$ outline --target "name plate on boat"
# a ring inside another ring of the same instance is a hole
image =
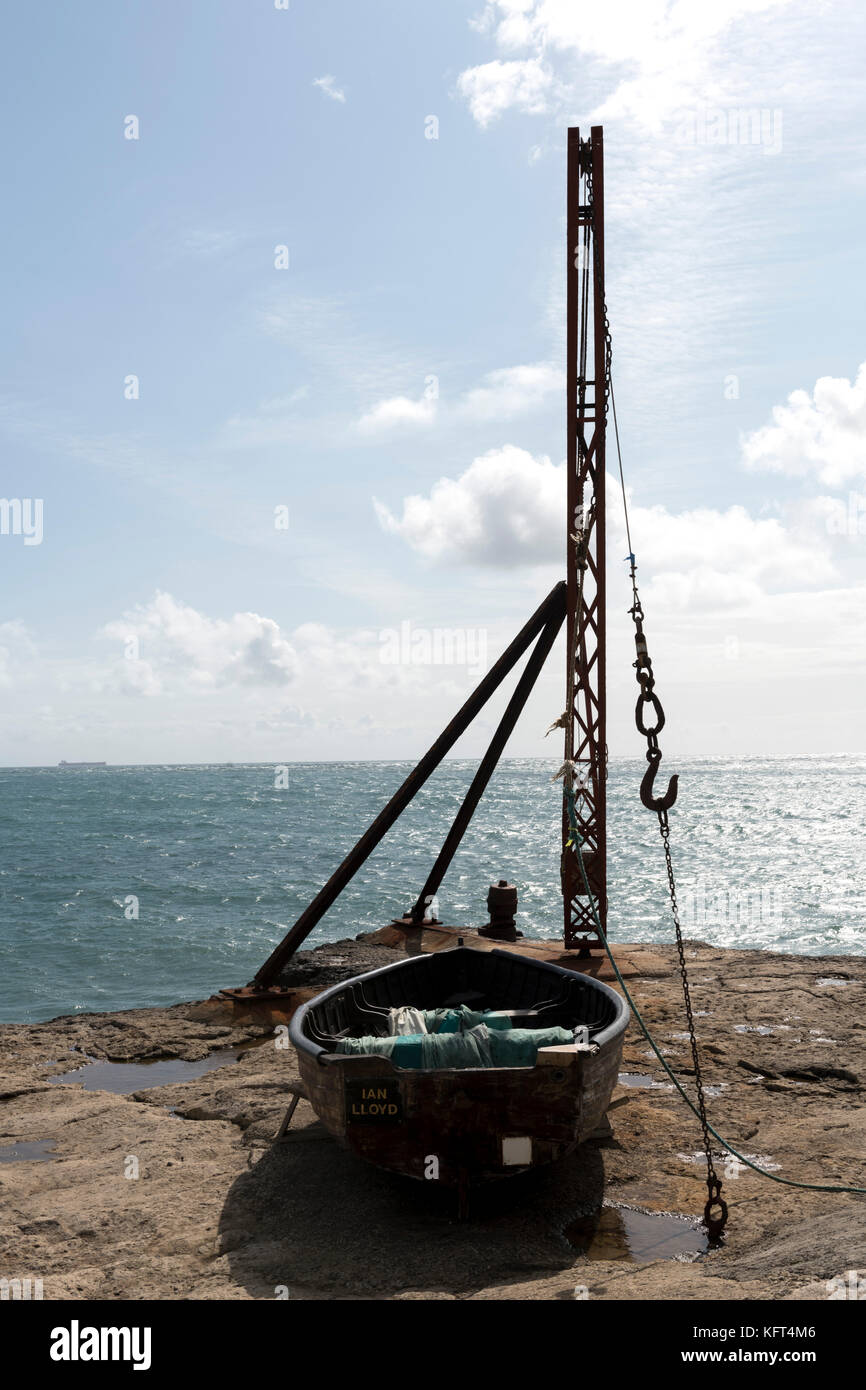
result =
[[[348,1081],[345,1088],[346,1094],[346,1123],[376,1123],[401,1121],[403,1112],[398,1083],[391,1081]]]

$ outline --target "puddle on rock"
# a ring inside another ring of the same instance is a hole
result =
[[[192,1080],[237,1061],[240,1049],[234,1047],[211,1053],[205,1058],[193,1061],[176,1058],[166,1058],[133,1062],[118,1062],[94,1059],[88,1059],[85,1065],[59,1076],[49,1077],[49,1081],[56,1084],[79,1083],[88,1091],[102,1090],[116,1094],[129,1094],[138,1090]]]
[[[618,1075],[618,1083],[623,1086],[639,1088],[672,1090],[674,1086],[670,1083],[659,1082],[649,1075],[625,1072]]]
[[[563,1233],[569,1244],[578,1252],[591,1260],[621,1260],[633,1263],[646,1263],[658,1259],[677,1259],[692,1262],[709,1249],[706,1231],[693,1225],[688,1219],[667,1213],[650,1213],[629,1208],[606,1205],[591,1214],[579,1217],[565,1226]]]
[[[11,1163],[25,1161],[48,1161],[58,1156],[53,1148],[56,1142],[53,1138],[36,1141],[19,1141],[9,1146],[0,1146],[0,1163]]]

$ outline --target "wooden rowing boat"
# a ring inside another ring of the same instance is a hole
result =
[[[470,1183],[507,1176],[563,1157],[591,1135],[601,1123],[617,1078],[629,1007],[611,988],[589,976],[502,950],[483,951],[461,946],[410,958],[337,984],[300,1007],[289,1025],[306,1093],[327,1130],[357,1155],[381,1167],[416,1178],[434,1177],[465,1195]],[[336,1050],[342,1039],[387,1033],[388,1010],[408,1006],[422,1011],[463,1005],[475,1010],[508,1011],[514,1026],[559,1027],[587,1040],[538,1048],[534,1065],[412,1070],[398,1066],[387,1056],[342,1054]]]

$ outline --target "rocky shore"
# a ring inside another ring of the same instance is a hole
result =
[[[457,1223],[450,1194],[373,1170],[337,1147],[302,1100],[286,1139],[273,1143],[297,1069],[279,1021],[216,996],[206,1001],[99,1015],[84,1015],[0,1028],[0,1278],[41,1280],[44,1299],[562,1299],[793,1300],[866,1295],[866,1208],[863,1197],[787,1188],[744,1169],[723,1179],[731,1218],[725,1247],[708,1253],[697,1223],[705,1196],[698,1124],[670,1085],[634,1020],[627,1035],[621,1080],[609,1111],[610,1132],[551,1169],[498,1184],[475,1197],[469,1222]],[[729,951],[692,941],[687,950],[712,1125],[741,1151],[784,1178],[866,1186],[866,959]],[[690,1086],[690,1058],[673,947],[617,947],[633,995],[674,1070]],[[302,997],[398,955],[399,941],[387,932],[299,954],[290,981]],[[62,1085],[55,1078],[85,1068]]]

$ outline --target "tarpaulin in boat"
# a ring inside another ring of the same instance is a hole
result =
[[[455,1033],[483,1024],[489,1028],[500,1030],[510,1029],[514,1026],[508,1011],[473,1011],[465,1005],[427,1010],[421,1010],[407,1006],[389,1010],[389,1035]]]
[[[415,1070],[499,1067],[531,1067],[535,1064],[539,1047],[571,1044],[574,1040],[572,1031],[557,1027],[542,1029],[516,1029],[480,1023],[460,1031],[414,1034],[386,1037],[343,1038],[337,1043],[336,1052],[350,1055],[376,1055],[388,1057],[396,1067]]]

